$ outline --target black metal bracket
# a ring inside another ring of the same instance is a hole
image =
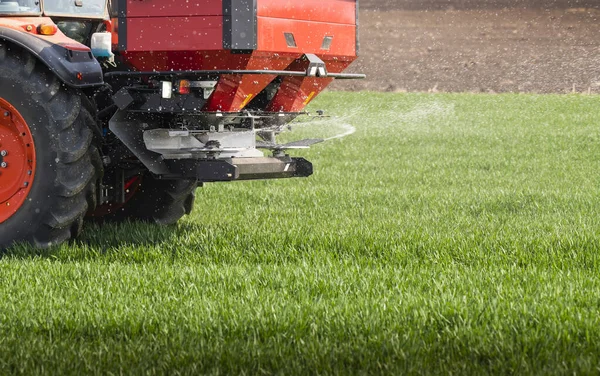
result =
[[[129,119],[127,111],[118,110],[113,116],[109,122],[109,130],[118,137],[127,147],[144,165],[151,172],[156,175],[164,175],[170,172],[160,154],[152,152],[147,149],[143,140],[143,131],[140,127],[140,123],[139,119]]]
[[[107,80],[117,77],[167,77],[171,78],[178,77],[198,76],[213,77],[221,75],[274,75],[281,76],[304,77],[312,77],[307,72],[301,71],[264,70],[186,70],[182,71],[132,71],[128,72],[122,71],[108,72],[103,76]],[[342,73],[332,73],[328,72],[325,76],[316,76],[322,78],[349,79],[366,79],[366,74]]]
[[[305,54],[303,58],[309,61],[309,65],[306,71],[270,70],[193,70],[171,71],[117,71],[105,73],[104,78],[108,80],[117,77],[165,77],[174,78],[199,76],[208,77],[216,77],[220,75],[270,75],[300,77],[313,77],[343,79],[362,79],[366,78],[366,74],[340,73],[331,73],[327,72],[325,64],[320,58],[313,54]]]
[[[218,182],[282,178],[305,177],[312,175],[313,171],[313,167],[311,163],[303,158],[292,158],[288,156],[282,157],[242,158],[235,158],[216,160],[193,160],[189,159],[181,160],[169,160],[165,161],[171,173],[162,176],[166,179],[195,179],[200,182]]]

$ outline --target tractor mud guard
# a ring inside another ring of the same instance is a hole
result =
[[[44,63],[65,85],[75,88],[84,88],[100,86],[104,84],[102,69],[99,63],[92,55],[90,50],[79,49],[50,43],[40,38],[30,34],[5,27],[0,27],[0,42],[5,41],[12,43],[25,49]]]

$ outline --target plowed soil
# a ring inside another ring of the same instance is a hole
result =
[[[361,2],[360,25],[360,59],[352,66],[351,71],[367,73],[369,79],[361,81],[337,81],[332,88],[348,90],[470,92],[535,92],[539,93],[600,92],[600,10],[596,1],[580,1],[544,9],[534,0],[525,8],[475,6],[468,0],[457,0],[443,7],[444,1],[412,1],[372,0]],[[581,7],[568,7],[575,3]]]

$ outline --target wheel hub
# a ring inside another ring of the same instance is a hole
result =
[[[26,122],[20,113],[6,100],[0,97],[0,224],[15,214],[25,201],[31,189],[35,173],[36,160],[35,149],[32,134]]]

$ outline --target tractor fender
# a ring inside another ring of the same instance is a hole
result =
[[[83,88],[94,87],[103,85],[103,73],[100,65],[88,48],[75,42],[71,44],[55,44],[34,35],[10,28],[0,26],[0,42],[5,41],[16,45],[28,51],[34,56],[44,63],[65,85],[75,88]]]

